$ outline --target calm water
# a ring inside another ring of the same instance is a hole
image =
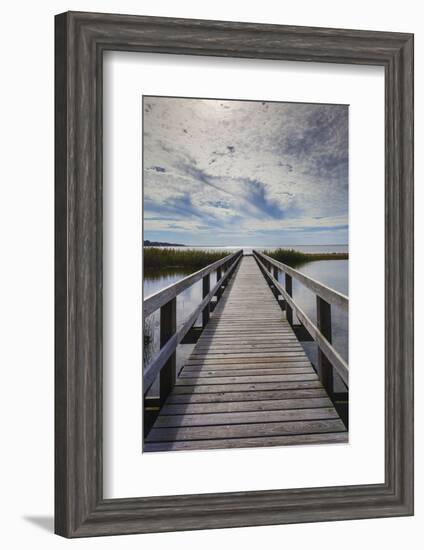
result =
[[[177,296],[177,327],[179,328],[202,300],[202,280],[200,280]],[[173,270],[162,270],[154,275],[148,274],[144,274],[144,298],[174,283],[193,272],[190,270]],[[148,335],[148,345],[144,345],[144,364],[147,365],[155,354],[159,351],[160,345],[160,334],[159,330],[160,324],[160,312],[157,310],[145,320],[144,329],[145,335]],[[178,346],[176,356],[177,372],[187,358],[188,358],[195,345],[185,344]],[[216,272],[210,274],[210,283],[212,289],[216,283]],[[201,317],[200,316],[194,326],[201,326]],[[154,385],[152,389],[154,392],[157,388]]]
[[[298,270],[341,293],[348,295],[348,260],[328,260],[310,262],[297,267]],[[164,270],[153,274],[144,274],[144,298],[180,280],[191,272],[186,270]],[[344,359],[348,360],[348,315],[332,305],[333,346],[337,349]],[[179,295],[177,299],[177,324],[179,327],[201,301],[202,289],[202,281],[198,281]],[[144,359],[146,365],[159,349],[159,311],[155,312],[145,320],[145,336]],[[306,314],[316,323],[316,299],[314,294],[293,279],[293,297]],[[285,248],[292,248],[305,252],[348,252],[348,245],[315,246],[291,246],[285,245]],[[194,345],[178,345],[177,354],[177,370],[181,367],[186,358],[190,355]],[[301,343],[314,365],[317,359],[317,346],[311,342]],[[204,249],[224,249],[230,251],[237,250],[241,247],[196,247]],[[216,282],[216,273],[211,273],[211,288]],[[243,247],[245,254],[250,253],[251,248]],[[284,274],[280,273],[280,281],[284,283]],[[200,318],[195,324],[200,325]],[[274,247],[263,247],[269,250]]]
[[[328,260],[310,262],[297,268],[300,271],[314,279],[348,296],[348,260]],[[332,304],[331,310],[332,320],[332,342],[334,347],[347,362],[348,360],[348,314]],[[312,321],[316,324],[316,298],[314,294],[294,279],[293,280],[293,296],[295,300]],[[302,345],[313,364],[317,366],[317,345],[313,342],[302,342]],[[336,374],[335,379],[335,391],[344,391],[344,386]],[[279,278],[282,283],[284,275],[280,273]]]

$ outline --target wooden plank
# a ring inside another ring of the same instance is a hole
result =
[[[176,298],[173,298],[163,306],[160,309],[160,346],[163,347],[174,334],[177,326],[177,313]],[[162,404],[164,403],[175,383],[176,375],[176,353],[174,352],[164,365],[160,372],[160,382],[159,386],[160,402]]]
[[[208,274],[203,277],[202,282],[202,298],[204,299],[210,292],[210,274]],[[202,325],[204,328],[207,324],[210,318],[210,307],[209,303],[208,303],[203,310],[202,315]]]
[[[220,341],[243,341],[247,342],[266,341],[274,342],[275,340],[294,341],[298,341],[292,331],[285,331],[280,330],[273,332],[266,330],[262,330],[259,326],[257,329],[245,334],[240,330],[231,332],[227,331],[221,334],[206,334],[204,330],[198,340],[209,342]]]
[[[193,358],[204,356],[211,358],[223,356],[236,358],[237,357],[249,357],[261,355],[265,357],[269,356],[274,357],[287,356],[287,354],[292,354],[289,356],[305,356],[304,350],[299,346],[292,346],[285,348],[284,346],[276,347],[270,347],[264,346],[263,348],[257,347],[248,347],[244,348],[242,347],[224,346],[217,348],[200,348],[196,354],[192,354]]]
[[[220,359],[218,358],[227,359],[227,355],[231,355],[233,359],[241,359],[255,357],[263,357],[270,358],[274,357],[281,358],[285,357],[302,356],[306,357],[306,354],[297,350],[291,351],[286,351],[258,350],[254,350],[250,352],[236,352],[232,354],[230,353],[219,352],[209,353],[205,353],[200,350],[197,354],[195,349],[190,358],[190,360],[201,359],[201,358],[208,359]]]
[[[317,295],[316,299],[317,317],[317,327],[329,343],[332,344],[332,333],[331,310],[330,304]],[[334,381],[332,365],[328,359],[322,351],[318,348],[318,367],[321,381],[324,387],[331,397],[334,390]]]
[[[267,362],[257,363],[242,363],[202,365],[186,365],[183,369],[184,372],[189,371],[194,372],[198,372],[205,369],[208,370],[212,369],[218,371],[251,369],[255,368],[278,369],[295,369],[309,367],[307,368],[312,369],[311,364],[307,361],[290,361],[285,362],[277,362],[271,363]]]
[[[206,329],[205,336],[211,333],[214,335],[231,335],[231,333],[239,334],[244,332],[248,333],[252,333],[256,332],[260,334],[264,334],[271,331],[275,333],[283,334],[283,333],[289,336],[293,334],[288,329],[281,325],[281,320],[274,323],[262,323],[260,318],[248,324],[241,323],[239,318],[237,319],[232,319],[228,322],[220,322],[219,326],[215,329],[210,328]]]
[[[260,356],[267,357],[297,357],[302,356],[306,359],[306,355],[303,349],[299,346],[292,346],[285,348],[284,346],[276,347],[270,347],[264,346],[263,348],[257,347],[242,347],[224,346],[217,348],[201,348],[197,350],[197,353],[193,353],[191,357],[194,359],[198,357],[203,357],[211,359],[216,357],[223,358],[233,358],[256,357]]]
[[[285,336],[278,334],[277,336],[264,334],[259,334],[249,337],[244,337],[240,335],[227,338],[223,337],[205,338],[198,338],[197,342],[199,347],[203,347],[216,344],[221,345],[235,345],[233,344],[244,345],[261,344],[265,345],[269,343],[285,343],[289,344],[294,343],[299,344],[299,341],[293,336]]]
[[[263,383],[265,382],[231,384],[207,384],[198,384],[195,386],[175,385],[173,390],[173,394],[190,393],[213,393],[237,391],[266,390],[310,389],[311,388],[322,388],[320,381],[318,380],[300,381],[272,382]]]
[[[229,326],[219,325],[215,327],[211,327],[209,322],[207,329],[206,327],[203,333],[205,335],[227,335],[245,333],[278,333],[290,335],[293,334],[287,322],[282,320],[270,325],[262,325],[257,322],[251,324],[251,325],[236,323],[230,323]]]
[[[260,351],[264,349],[271,351],[271,350],[278,351],[291,350],[289,351],[298,350],[303,351],[303,349],[299,342],[290,341],[260,342],[241,343],[231,342],[227,343],[220,341],[209,344],[211,343],[200,342],[196,347],[196,351],[202,351],[204,350],[210,352],[224,350],[232,350],[235,352],[242,350],[249,350]]]
[[[348,443],[348,436],[347,432],[339,432],[337,433],[323,433],[311,434],[291,435],[268,437],[263,437],[259,436],[250,438],[232,439],[201,440],[193,441],[174,441],[151,443],[145,443],[143,451],[148,452],[168,451],[191,450],[224,449],[262,447],[294,445],[333,444],[343,444]]]
[[[256,362],[266,362],[270,359],[275,359],[273,362],[289,360],[290,359],[298,359],[301,361],[307,360],[306,355],[302,355],[298,353],[288,354],[269,354],[265,351],[262,353],[250,353],[236,355],[231,353],[225,354],[197,355],[193,355],[187,364],[192,364],[197,363],[205,365],[209,365],[213,362],[230,364]]]
[[[323,433],[328,432],[332,433],[346,431],[343,422],[339,419],[331,419],[327,420],[310,420],[306,421],[257,423],[247,424],[192,427],[160,428],[153,427],[146,439],[147,442],[166,441],[170,441],[181,440],[179,441],[206,439],[224,439],[248,437],[253,437],[259,434],[263,436],[291,435],[298,434]]]
[[[260,329],[263,331],[267,329],[273,329],[282,330],[284,327],[281,326],[281,322],[279,319],[272,322],[267,322],[261,317],[256,318],[252,318],[248,323],[241,320],[240,316],[232,318],[226,318],[224,321],[222,318],[217,326],[216,330],[224,331],[233,330],[237,325],[238,331],[245,330],[256,330]],[[247,311],[244,315],[250,315]],[[213,329],[213,326],[209,328]]]
[[[250,349],[275,348],[279,349],[296,348],[303,349],[299,342],[289,338],[279,337],[275,337],[273,341],[269,340],[268,341],[265,336],[262,342],[258,337],[256,340],[242,339],[241,338],[237,339],[226,340],[221,338],[216,338],[213,340],[199,340],[196,349],[202,348],[211,349],[222,347],[235,349],[239,347],[243,349]]]
[[[275,338],[293,338],[293,332],[286,331],[282,329],[272,330],[261,327],[259,322],[257,327],[250,330],[245,330],[240,328],[240,330],[229,329],[220,332],[216,331],[212,333],[207,333],[203,332],[202,336],[206,339],[212,337],[222,339],[248,339],[256,337],[258,338],[262,337]]]
[[[208,334],[203,333],[199,340],[199,341],[208,343],[213,342],[247,341],[247,343],[252,342],[263,342],[278,343],[283,341],[299,343],[292,330],[285,332],[281,330],[276,331],[272,331],[263,327],[259,326],[250,332],[244,331],[240,328],[240,330],[231,332],[228,330],[222,333]],[[231,325],[237,325],[237,320]],[[260,325],[260,320],[257,324]]]
[[[238,376],[218,377],[202,378],[201,382],[197,377],[191,378],[183,378],[179,377],[176,383],[176,386],[193,386],[198,384],[207,385],[248,383],[259,383],[263,382],[267,383],[318,380],[317,374],[313,372],[309,373],[296,374],[275,374],[251,376]]]
[[[296,356],[274,357],[267,357],[264,362],[260,357],[247,357],[240,359],[230,357],[226,358],[197,358],[189,359],[186,363],[186,365],[208,366],[215,365],[246,364],[244,365],[263,363],[272,364],[274,363],[303,362],[307,361],[307,356],[294,355]]]
[[[234,350],[235,353],[241,350],[258,351],[264,350],[273,351],[282,351],[286,350],[295,351],[300,351],[304,353],[304,349],[298,342],[284,341],[272,343],[266,342],[262,343],[258,341],[258,342],[245,343],[241,342],[224,342],[216,342],[210,345],[206,343],[200,343],[196,349],[199,351],[222,351]]]
[[[155,422],[155,428],[185,427],[196,426],[228,426],[234,424],[244,425],[265,422],[282,422],[295,421],[316,420],[337,419],[338,415],[333,406],[326,408],[315,408],[288,410],[262,410],[251,412],[212,413],[196,414],[170,415],[161,414]]]
[[[234,376],[251,376],[271,374],[307,374],[314,372],[310,366],[305,367],[291,368],[282,368],[270,369],[266,368],[248,369],[244,368],[240,369],[223,370],[225,369],[211,370],[203,368],[199,370],[195,370],[184,368],[179,375],[180,378],[202,378]]]
[[[216,393],[180,393],[173,392],[169,397],[167,401],[167,405],[176,404],[201,403],[226,403],[230,402],[234,403],[246,401],[265,400],[282,400],[311,399],[328,396],[322,387],[309,389],[294,389],[278,390],[271,388],[265,390],[239,391],[223,391]]]
[[[209,338],[230,339],[240,338],[249,339],[253,337],[260,337],[279,338],[277,337],[286,338],[293,337],[293,332],[285,329],[284,327],[272,329],[262,327],[259,322],[257,326],[250,329],[240,327],[238,330],[234,328],[234,325],[230,328],[223,330],[207,331],[207,329],[203,330],[202,337],[205,339]]]
[[[212,403],[196,403],[166,404],[161,411],[161,415],[177,415],[194,414],[217,413],[227,413],[247,411],[286,410],[314,408],[313,409],[324,407],[331,407],[332,403],[330,399],[326,397],[317,397],[319,398],[295,399],[273,399],[261,400]]]

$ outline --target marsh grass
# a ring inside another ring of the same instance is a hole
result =
[[[309,253],[305,253],[292,249],[287,249],[279,248],[272,251],[264,250],[263,253],[278,261],[293,267],[299,266],[307,262],[325,260],[345,260],[349,257],[348,253]]]
[[[167,269],[171,268],[182,269],[200,269],[228,255],[227,251],[214,251],[175,249],[168,248],[144,247],[144,266],[145,270],[149,271],[157,269]]]

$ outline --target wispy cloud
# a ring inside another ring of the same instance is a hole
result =
[[[144,200],[145,238],[178,241],[188,244],[250,244],[259,245],[331,242],[347,242],[348,189],[348,110],[346,106],[332,105],[206,100],[144,97]]]

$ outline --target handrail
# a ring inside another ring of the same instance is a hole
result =
[[[145,394],[150,388],[152,384],[163,369],[175,355],[176,348],[190,330],[198,317],[208,306],[213,297],[216,295],[220,296],[220,290],[226,280],[230,277],[244,251],[240,250],[235,253],[228,256],[208,266],[149,297],[144,302],[144,308],[147,301],[150,301],[150,309],[154,303],[156,306],[153,310],[164,307],[171,301],[175,300],[177,295],[200,279],[207,280],[208,285],[204,287],[203,297],[202,301],[199,305],[189,316],[178,330],[175,330],[176,318],[176,308],[174,308],[174,331],[163,345],[143,372],[143,393]],[[212,290],[209,290],[209,273],[217,269],[219,278]],[[225,265],[229,265],[229,267],[221,277],[221,268]],[[150,300],[154,297],[154,301]]]
[[[280,269],[286,273],[286,277],[296,277],[300,282],[304,282],[303,279],[309,280],[305,285],[312,290],[311,280],[314,284],[315,292],[319,298],[317,299],[318,315],[318,324],[322,307],[325,312],[325,306],[329,306],[330,300],[327,301],[323,296],[334,298],[334,295],[339,295],[344,299],[343,302],[335,299],[331,302],[337,304],[344,303],[348,307],[348,298],[319,283],[284,264],[282,264],[263,254],[253,250],[256,260],[264,275],[283,297],[287,304],[290,311],[295,310],[297,317],[313,339],[317,344],[320,351],[339,375],[347,387],[348,385],[349,372],[348,365],[341,356],[331,344],[331,314],[328,314],[327,322],[330,326],[326,328],[327,335],[323,333],[292,298],[291,293],[291,279],[290,282],[290,292],[282,286],[276,278],[268,270],[264,262],[274,265],[275,268]],[[327,374],[321,373],[323,377],[328,378]],[[302,274],[302,278],[297,276]]]
[[[349,298],[335,290],[296,270],[287,265],[272,258],[258,251],[253,250],[253,254],[258,256],[264,260],[297,280],[319,297],[329,303],[337,306],[347,312],[349,303]]]
[[[232,254],[230,254],[219,260],[207,266],[168,286],[145,298],[143,302],[143,316],[146,317],[164,305],[183,291],[208,274],[217,269],[221,266],[227,263],[243,252],[240,250]]]

